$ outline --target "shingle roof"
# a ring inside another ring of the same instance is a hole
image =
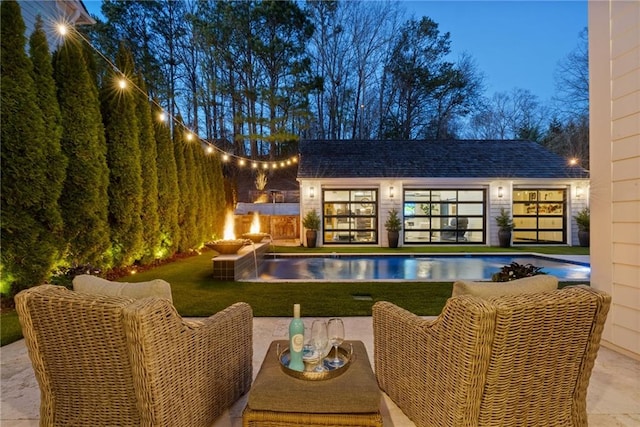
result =
[[[426,177],[445,178],[588,178],[588,172],[580,167],[568,165],[567,160],[549,151],[536,142],[522,140],[419,140],[401,141],[367,140],[304,140],[299,143],[300,158],[298,172],[298,179],[313,178],[422,178]]]

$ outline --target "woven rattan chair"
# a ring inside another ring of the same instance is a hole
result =
[[[252,379],[252,309],[245,303],[237,303],[198,323],[184,321],[169,301],[163,298],[145,298],[136,300],[115,296],[90,295],[71,291],[59,286],[43,285],[20,292],[15,300],[27,347],[41,392],[40,426],[210,426],[219,415],[249,389]]]
[[[450,298],[440,316],[434,320],[426,320],[388,302],[377,302],[373,308],[374,350],[375,370],[379,385],[410,419],[419,426],[587,426],[586,393],[610,302],[610,296],[587,287],[577,286],[540,293],[494,297],[485,300],[467,295]]]

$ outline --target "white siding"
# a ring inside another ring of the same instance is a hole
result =
[[[590,109],[591,207],[592,211],[591,240],[592,286],[611,293],[612,305],[603,337],[605,343],[640,358],[640,1],[589,1],[590,91]]]
[[[47,35],[49,46],[51,50],[55,49],[62,39],[57,33],[56,25],[62,22],[73,25],[83,25],[95,23],[80,0],[69,0],[65,1],[61,0],[19,0],[18,2],[21,8],[22,16],[26,26],[26,32],[25,36],[29,39],[34,29],[36,16],[40,15],[43,21],[45,31]]]

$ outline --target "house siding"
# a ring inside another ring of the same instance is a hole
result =
[[[612,303],[603,338],[605,344],[640,358],[640,3],[623,1],[589,1],[590,131],[592,237],[591,260],[592,267],[591,282],[592,286],[610,293],[612,297]]]
[[[42,17],[44,28],[49,46],[52,51],[56,49],[63,39],[57,32],[56,24],[63,22],[73,25],[79,25],[94,24],[95,22],[90,16],[82,2],[78,0],[50,0],[46,1],[28,0],[18,0],[26,28],[26,38],[30,37],[34,30],[37,15]]]
[[[486,179],[440,178],[385,179],[377,178],[344,178],[300,179],[300,219],[313,208],[322,215],[322,189],[346,189],[361,188],[376,189],[378,193],[378,242],[375,246],[388,247],[388,239],[384,224],[391,209],[397,209],[402,220],[403,193],[404,189],[482,189],[486,191],[485,227],[486,237],[485,245],[498,246],[498,229],[495,223],[495,217],[499,215],[502,208],[512,211],[512,193],[514,189],[561,189],[567,192],[567,244],[578,246],[578,231],[574,216],[583,208],[589,205],[589,184],[587,180],[530,179],[512,180],[501,179],[497,180]],[[301,226],[300,243],[304,244],[304,231]],[[498,197],[498,187],[503,187],[503,198]],[[394,198],[390,197],[390,187],[394,187]],[[314,187],[314,197],[310,197],[310,187]],[[322,246],[322,239],[318,238],[318,245]],[[582,188],[582,193],[578,195],[577,188]],[[403,237],[401,232],[400,244],[402,245]],[[422,244],[410,244],[413,246]]]

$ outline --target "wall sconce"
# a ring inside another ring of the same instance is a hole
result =
[[[309,194],[308,192],[309,198],[314,198],[315,196],[315,187],[311,186],[310,188],[309,186]]]
[[[579,186],[577,186],[576,189],[576,198],[582,198],[584,194],[584,191],[583,187]]]
[[[504,191],[502,186],[501,186],[499,187],[498,188],[498,198],[503,198],[504,194]]]
[[[389,188],[389,198],[394,198],[395,194],[395,190],[393,186],[392,186],[390,187]]]

